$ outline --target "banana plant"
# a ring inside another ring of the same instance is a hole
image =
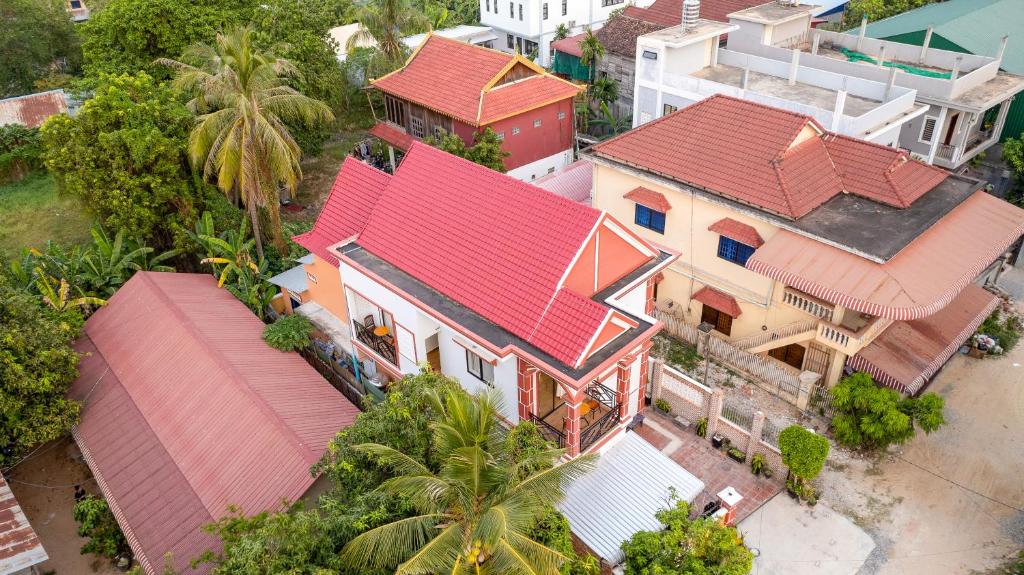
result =
[[[67,280],[54,278],[48,274],[40,267],[35,267],[36,278],[36,286],[44,302],[50,307],[57,311],[62,312],[77,308],[81,308],[88,313],[93,308],[105,306],[107,301],[103,299],[91,296],[71,297],[71,287]]]
[[[83,283],[89,287],[92,292],[107,297],[112,296],[117,289],[127,281],[134,272],[140,269],[138,261],[154,250],[152,248],[129,246],[124,242],[124,230],[119,230],[112,240],[101,227],[97,226],[91,230],[93,246],[84,257]]]

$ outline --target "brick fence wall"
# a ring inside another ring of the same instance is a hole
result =
[[[707,418],[707,441],[716,433],[728,438],[733,446],[745,452],[747,463],[757,453],[763,454],[767,464],[776,475],[784,475],[786,471],[780,453],[776,447],[762,440],[765,415],[760,411],[755,412],[749,429],[739,425],[722,416],[724,393],[721,389],[712,389],[705,386],[679,371],[665,365],[663,361],[651,358],[651,394],[653,400],[663,399],[671,406],[673,415],[682,418],[695,425],[701,418]]]

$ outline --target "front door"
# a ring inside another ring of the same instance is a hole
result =
[[[727,336],[731,335],[731,326],[733,318],[727,314],[706,304],[702,304],[701,322],[709,323],[713,325],[715,330]]]
[[[772,349],[767,353],[770,357],[787,364],[797,369],[802,369],[806,349],[802,346],[798,344],[791,344],[786,346]]]
[[[950,118],[948,126],[943,142],[944,145],[950,145],[956,128],[957,122],[959,118],[959,113],[954,113]]]

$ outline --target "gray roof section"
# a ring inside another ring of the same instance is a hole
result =
[[[656,512],[668,506],[670,502],[670,488],[674,488],[678,498],[691,502],[705,489],[702,482],[652,445],[635,433],[627,432],[599,457],[596,468],[569,486],[565,498],[557,507],[566,515],[574,534],[605,561],[614,566],[624,561],[620,546],[636,532],[663,529],[662,525],[655,516]]]
[[[296,294],[302,293],[308,289],[307,278],[304,266],[301,264],[272,277],[268,281],[272,284],[284,288]]]

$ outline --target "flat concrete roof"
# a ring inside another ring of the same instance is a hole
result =
[[[766,24],[777,24],[812,14],[818,6],[805,4],[785,5],[774,1],[728,14],[727,18]]]
[[[790,86],[788,79],[758,72],[749,71],[747,89],[763,94],[797,102],[834,112],[837,91],[800,82]],[[692,74],[692,76],[736,87],[742,87],[743,68],[719,64],[713,67],[709,66]],[[848,116],[857,117],[880,106],[882,102],[848,94],[845,103],[843,113]]]
[[[736,25],[710,20],[699,19],[692,30],[684,31],[682,26],[675,26],[648,33],[642,37],[662,42],[671,47],[677,47],[686,45],[715,36],[729,33],[739,29]]]

